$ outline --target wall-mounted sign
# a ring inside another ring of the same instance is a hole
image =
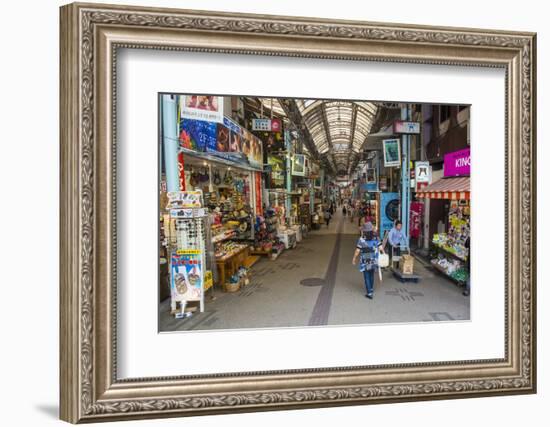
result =
[[[275,119],[261,118],[259,119],[252,119],[252,130],[257,131],[280,132],[282,128],[282,124],[280,119]]]
[[[223,123],[223,97],[206,95],[183,95],[179,97],[179,113],[181,118],[200,120],[214,122]]]
[[[420,123],[418,122],[402,121],[398,120],[400,121],[395,121],[393,125],[393,132],[397,134],[420,134]]]
[[[383,141],[383,147],[384,167],[391,167],[400,166],[401,159],[400,148],[400,139],[388,139]]]
[[[470,161],[471,163],[470,149],[469,148],[461,150],[455,152],[449,153],[444,156],[444,177],[455,176],[465,176],[470,175]]]
[[[215,123],[201,120],[185,119],[181,119],[179,125],[179,139],[181,146],[187,149],[203,152],[210,150],[216,145],[217,124]]]
[[[430,165],[428,161],[415,161],[415,172],[414,176],[416,183],[431,183],[431,169]]]

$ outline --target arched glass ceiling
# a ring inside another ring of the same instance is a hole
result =
[[[297,105],[301,113],[303,120],[309,131],[319,152],[331,155],[338,170],[347,170],[351,156],[359,152],[369,133],[376,115],[377,109],[375,104],[367,102],[310,100],[297,100]]]
[[[377,112],[377,107],[374,103],[354,101],[337,101],[297,99],[296,104],[301,114],[303,123],[307,128],[319,153],[326,155],[330,164],[340,170],[347,170],[350,163],[350,158],[360,151],[370,131]],[[277,98],[258,98],[265,108],[273,111],[273,113],[285,117],[285,112]]]

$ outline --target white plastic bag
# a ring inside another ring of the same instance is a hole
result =
[[[385,253],[380,253],[378,257],[378,263],[379,267],[384,268],[389,266],[389,255]]]

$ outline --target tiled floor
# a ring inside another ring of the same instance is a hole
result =
[[[293,249],[285,251],[276,261],[262,259],[251,269],[251,284],[236,293],[226,293],[216,290],[211,294],[207,293],[204,313],[196,313],[188,319],[176,319],[169,314],[169,300],[161,303],[159,317],[159,331],[194,330],[211,330],[245,328],[301,327],[306,326],[463,320],[469,319],[470,298],[462,296],[462,290],[454,284],[417,260],[414,271],[422,277],[419,283],[402,283],[395,279],[389,270],[384,272],[382,281],[376,278],[374,300],[365,299],[361,272],[351,262],[358,234],[357,222],[343,217],[338,211],[329,226],[312,232]]]

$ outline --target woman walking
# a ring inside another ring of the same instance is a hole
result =
[[[369,299],[373,299],[374,291],[374,274],[375,270],[378,266],[378,258],[380,253],[384,253],[382,245],[373,230],[372,224],[368,223],[364,227],[362,234],[357,243],[356,249],[353,257],[352,264],[356,266],[358,257],[359,259],[359,269],[363,274],[364,282],[366,290],[366,297]]]

